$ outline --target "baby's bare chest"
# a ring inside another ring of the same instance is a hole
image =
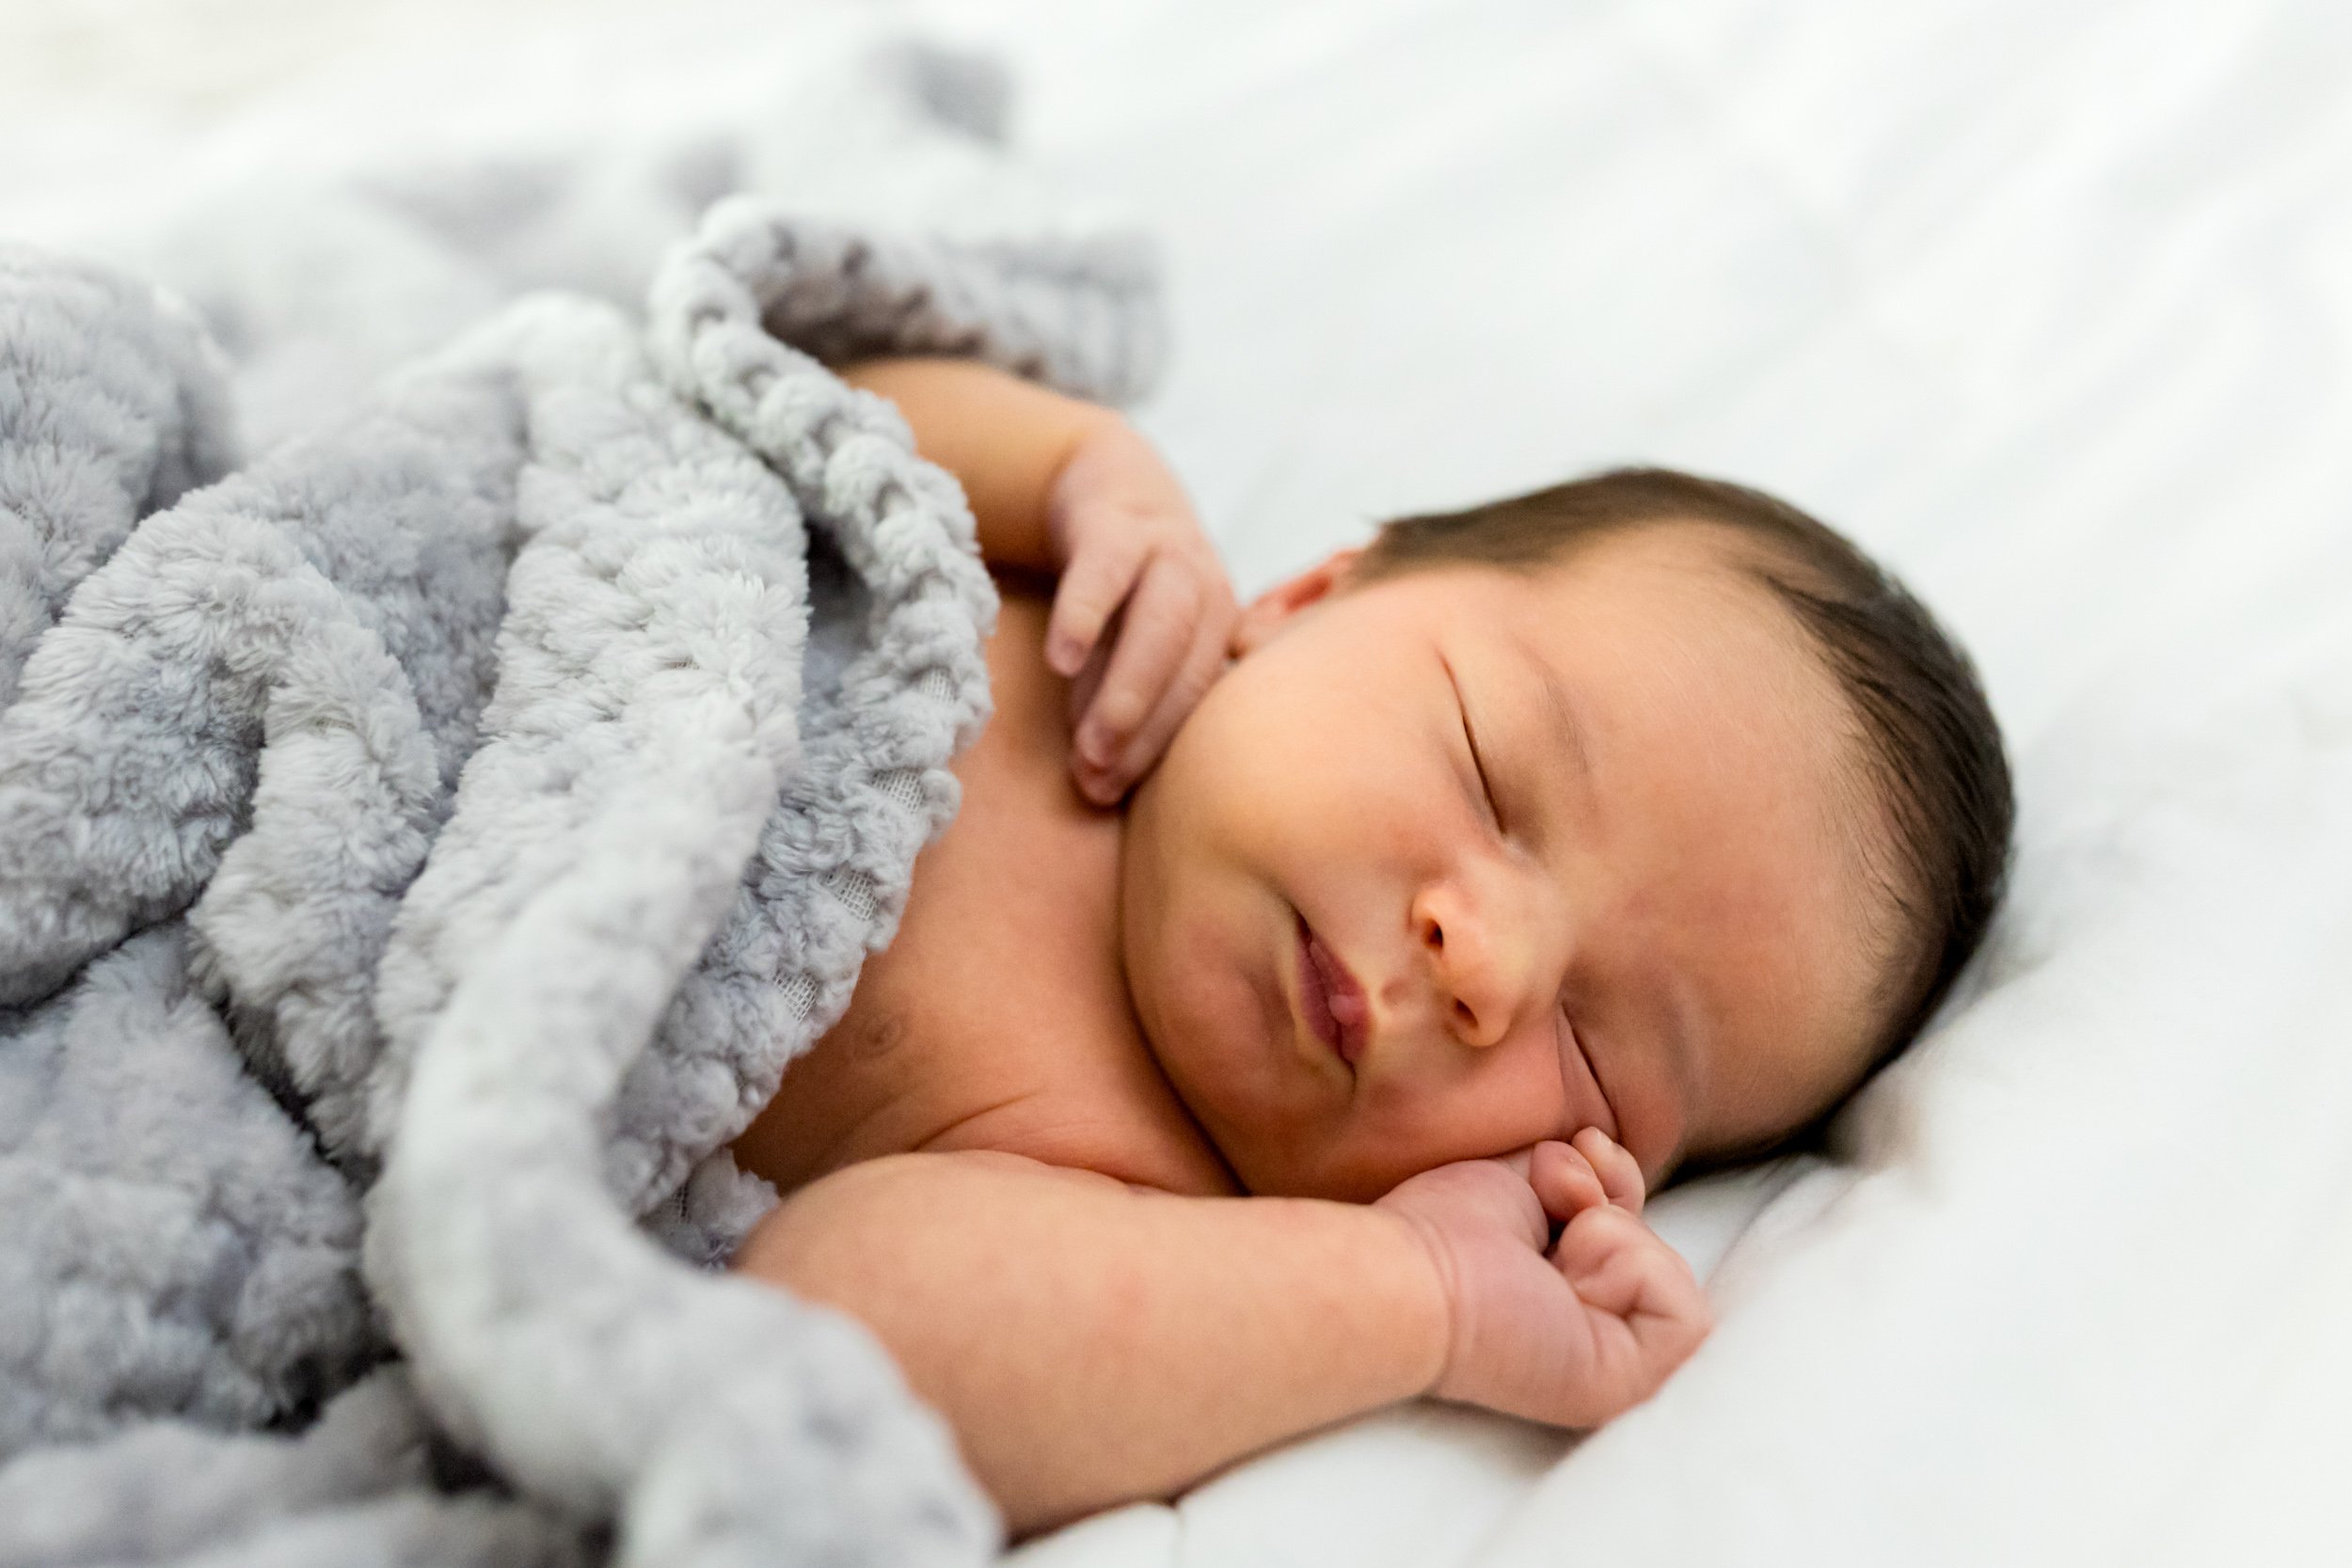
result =
[[[918,859],[906,910],[892,945],[867,960],[846,1016],[787,1071],[778,1094],[734,1146],[739,1162],[788,1190],[851,1163],[913,1149],[992,1148],[1154,1184],[1212,1191],[1225,1181],[1222,1168],[1160,1073],[1130,1011],[1118,947],[1119,816],[1088,808],[1067,781],[1062,685],[1041,663],[1043,605],[1009,593],[989,652],[996,714],[955,768],[965,793],[956,820]]]

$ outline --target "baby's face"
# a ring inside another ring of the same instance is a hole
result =
[[[1132,801],[1123,849],[1121,938],[1131,993],[1162,1068],[1249,1191],[1369,1200],[1415,1172],[1597,1127],[1630,1149],[1654,1183],[1682,1159],[1748,1148],[1803,1124],[1859,1076],[1871,1040],[1887,913],[1865,861],[1881,825],[1857,766],[1860,739],[1836,684],[1785,609],[1729,564],[1720,533],[1677,525],[1606,537],[1535,573],[1449,565],[1347,588],[1344,555],[1272,592],[1244,617],[1238,661],[1211,689]]]

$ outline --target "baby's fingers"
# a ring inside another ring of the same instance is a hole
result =
[[[1102,682],[1077,721],[1074,738],[1081,785],[1099,802],[1114,801],[1140,769],[1134,766],[1135,741],[1145,720],[1175,678],[1192,641],[1192,632],[1200,611],[1199,589],[1189,575],[1165,561],[1149,563],[1126,605]]]
[[[1045,658],[1049,667],[1066,679],[1074,676],[1092,655],[1113,615],[1129,596],[1146,562],[1148,549],[1139,540],[1114,537],[1078,552],[1062,573],[1054,599],[1045,638]]]
[[[1590,1164],[1598,1178],[1610,1202],[1637,1214],[1643,1211],[1645,1197],[1645,1182],[1638,1162],[1625,1148],[1596,1127],[1587,1127],[1576,1132],[1572,1145]]]
[[[1629,1323],[1640,1336],[1656,1329],[1663,1340],[1694,1345],[1712,1323],[1704,1295],[1687,1263],[1641,1222],[1620,1208],[1604,1206],[1581,1212],[1567,1227],[1551,1253],[1555,1265],[1585,1306]],[[1669,1333],[1659,1325],[1679,1325]]]
[[[1194,628],[1191,643],[1178,670],[1150,715],[1128,740],[1110,782],[1122,790],[1150,768],[1166,751],[1176,732],[1226,665],[1230,623],[1220,618],[1212,633],[1205,620]]]
[[[1604,1184],[1585,1154],[1569,1144],[1549,1141],[1535,1146],[1529,1161],[1528,1179],[1547,1214],[1555,1221],[1566,1221],[1588,1209],[1609,1203]]]
[[[1711,1312],[1685,1264],[1625,1209],[1604,1204],[1581,1213],[1568,1226],[1553,1254],[1556,1265],[1586,1311],[1586,1360],[1577,1380],[1574,1418],[1578,1424],[1597,1424],[1652,1396],[1670,1373],[1692,1354],[1712,1327]]]

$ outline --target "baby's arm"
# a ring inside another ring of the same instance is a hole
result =
[[[1110,409],[1064,396],[969,359],[909,357],[863,361],[841,369],[845,381],[893,401],[908,422],[921,455],[957,476],[972,507],[983,557],[993,563],[1059,575],[1044,653],[1049,666],[1072,681],[1073,776],[1087,798],[1112,805],[1153,762],[1223,665],[1236,610],[1222,564],[1174,478],[1148,442]]]
[[[1167,1495],[1272,1442],[1428,1391],[1565,1424],[1595,1424],[1648,1394],[1705,1333],[1705,1305],[1682,1265],[1629,1211],[1610,1205],[1581,1157],[1551,1144],[1538,1150],[1534,1183],[1500,1161],[1451,1165],[1399,1189],[1399,1203],[1363,1206],[1308,1199],[1186,1197],[1129,1187],[1106,1178],[995,1153],[911,1154],[848,1167],[798,1193],[753,1233],[736,1265],[857,1316],[891,1349],[915,1390],[947,1416],[972,1466],[1021,1534],[1118,1501]],[[1586,1201],[1549,1262],[1545,1209]],[[1579,1298],[1589,1275],[1600,1301]]]
[[[889,1347],[914,1388],[950,1420],[969,1464],[1021,1534],[1114,1502],[1171,1493],[1231,1460],[1289,1435],[1424,1391],[1441,1371],[1447,1310],[1434,1269],[1408,1223],[1375,1209],[1310,1200],[1191,1198],[1130,1187],[1110,1178],[1004,1154],[962,1152],[899,1155],[847,1167],[797,1193],[749,1237],[735,1265],[858,1317]]]
[[[972,506],[983,557],[991,562],[1043,572],[1058,571],[1061,561],[1051,535],[1048,503],[1057,476],[1085,442],[1123,420],[1108,408],[1066,396],[971,359],[907,356],[857,361],[838,368],[845,382],[890,400],[909,423],[921,456],[955,474]]]

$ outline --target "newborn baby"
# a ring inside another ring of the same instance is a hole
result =
[[[2010,792],[1996,731],[1966,661],[1914,601],[1821,525],[1752,490],[1658,470],[1622,471],[1454,515],[1406,518],[1236,610],[1215,553],[1166,467],[1117,416],[966,361],[902,359],[851,366],[848,379],[898,404],[924,453],[962,481],[1005,601],[988,653],[996,713],[960,765],[961,814],[921,858],[895,942],[866,963],[849,1012],[786,1077],[734,1154],[785,1195],[735,1265],[862,1319],[954,1428],[967,1460],[1020,1534],[1117,1501],[1168,1494],[1271,1442],[1396,1401],[1429,1394],[1566,1426],[1594,1426],[1649,1396],[1708,1332],[1708,1307],[1686,1265],[1641,1220],[1645,1193],[1678,1167],[1761,1151],[1814,1122],[1909,1037],[1941,996],[1990,918],[2006,857]]]

